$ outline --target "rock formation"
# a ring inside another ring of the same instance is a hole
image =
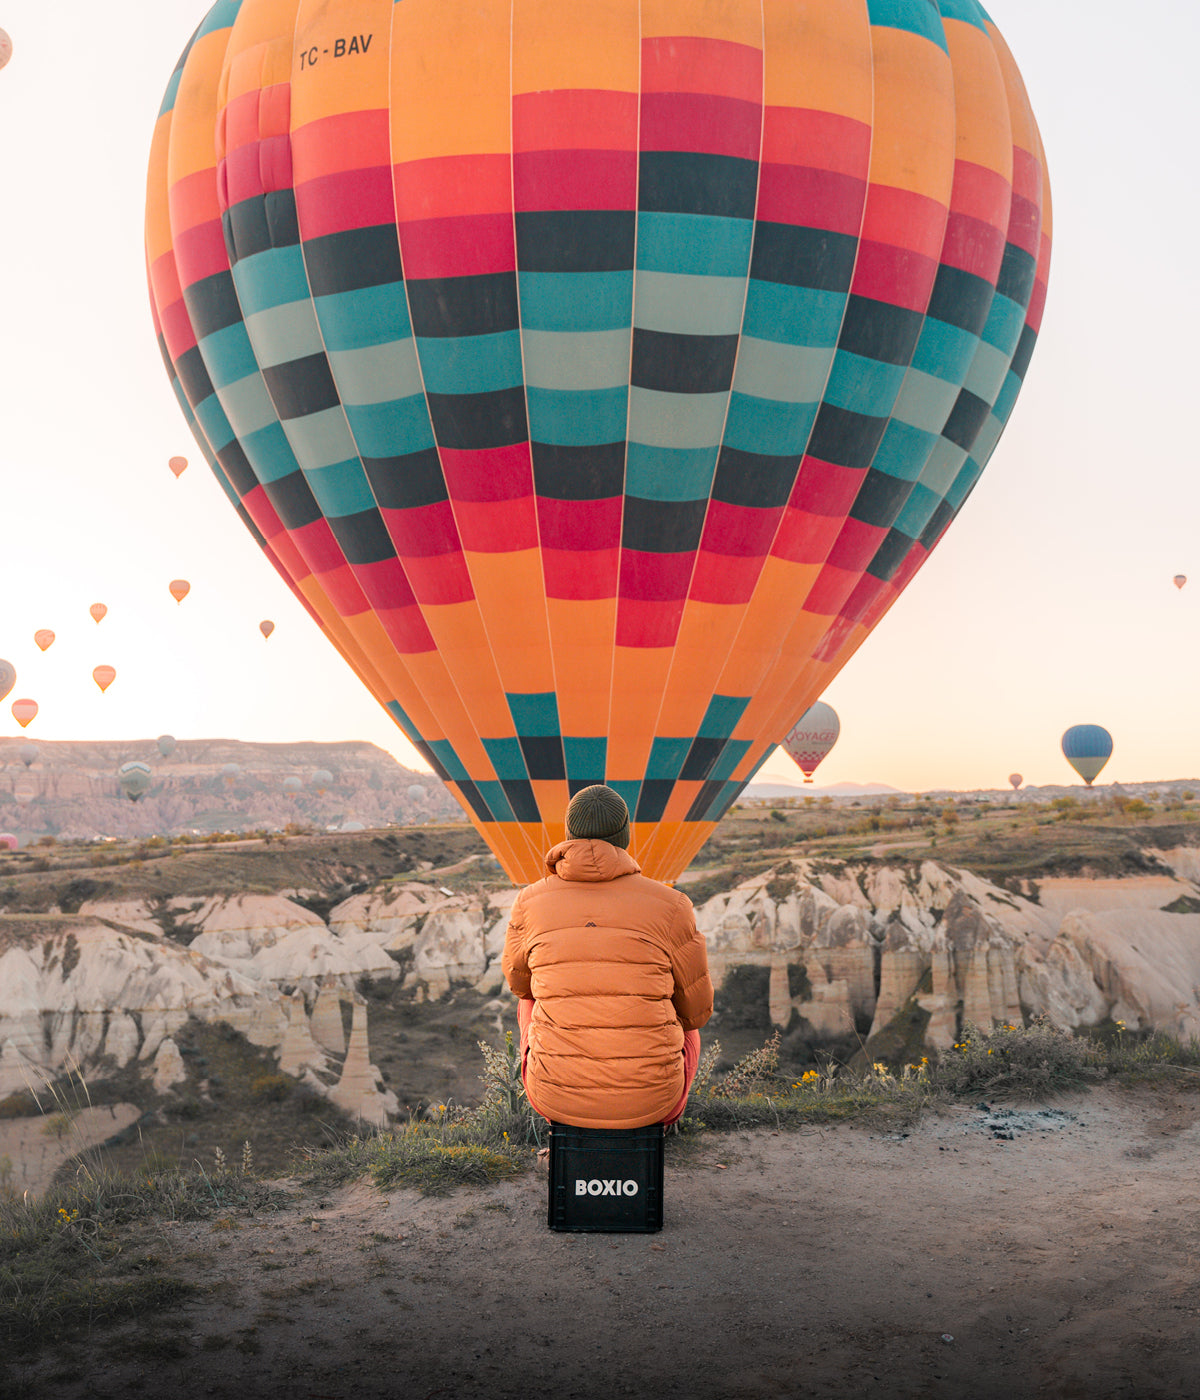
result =
[[[385,1125],[399,1109],[397,1098],[384,1088],[379,1072],[370,1060],[367,1026],[367,1009],[360,1003],[354,1006],[353,1023],[347,1052],[338,1083],[329,1093],[330,1099],[352,1118],[377,1126]]]
[[[157,1094],[166,1095],[188,1080],[187,1068],[174,1037],[191,1019],[226,1022],[255,1044],[278,1051],[280,1067],[371,1123],[384,1122],[398,1107],[367,1058],[366,1009],[354,989],[361,975],[398,974],[398,966],[372,943],[352,955],[324,923],[284,899],[238,897],[207,901],[196,922],[203,930],[188,947],[147,931],[143,908],[134,926],[119,927],[98,913],[30,918],[0,915],[0,1097],[40,1087],[70,1071],[101,1078],[108,1070],[139,1066]],[[342,1034],[340,1001],[354,1000],[356,1033],[348,1050]],[[310,1023],[310,1006],[321,1040]]]
[[[0,916],[0,1098],[73,1065],[93,1072],[134,1067],[163,1094],[177,1093],[186,1069],[174,1038],[189,1019],[227,1022],[254,1043],[278,1053],[279,1065],[366,1122],[381,1123],[397,1108],[369,1057],[364,980],[391,980],[416,1000],[436,999],[465,986],[507,1004],[499,962],[514,889],[454,893],[416,879],[352,896],[333,908],[327,921],[283,893],[176,899],[154,906],[131,898],[84,905],[77,915]],[[1188,849],[1158,852],[1158,870],[1128,880],[1045,879],[1037,903],[930,860],[904,866],[819,864],[795,859],[710,898],[696,910],[718,986],[738,968],[757,967],[769,1021],[812,1041],[883,1034],[902,1022],[927,1050],[945,1049],[969,1022],[985,1029],[1040,1014],[1064,1029],[1121,1019],[1130,1029],[1159,1028],[1185,1038],[1200,1034],[1200,912],[1200,864]],[[348,1039],[343,1006],[353,1007]]]

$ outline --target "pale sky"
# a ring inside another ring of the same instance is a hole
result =
[[[926,568],[823,697],[841,714],[842,739],[818,772],[819,782],[878,780],[906,789],[1000,787],[1014,769],[1036,784],[1073,781],[1058,740],[1070,723],[1103,723],[1116,742],[1103,782],[1200,777],[1195,711],[1200,688],[1200,477],[1185,409],[1195,393],[1198,199],[1193,98],[1200,16],[1180,0],[1143,0],[1136,13],[1114,0],[998,0],[989,8],[1022,69],[1048,152],[1054,199],[1054,252],[1043,332],[1011,424],[977,489]],[[243,529],[192,441],[161,367],[148,309],[142,243],[145,166],[155,115],[178,54],[208,6],[201,0],[141,0],[114,14],[83,0],[4,0],[0,14],[15,54],[0,76],[0,159],[7,210],[0,241],[5,278],[0,384],[0,653],[18,668],[18,685],[0,709],[0,734],[20,734],[8,704],[28,694],[42,706],[29,739],[132,739],[160,734],[266,741],[371,740],[414,768],[425,765],[311,622]],[[118,679],[103,696],[90,679],[97,663],[115,665]],[[790,760],[777,752],[762,776],[799,778]],[[172,578],[189,578],[193,593],[178,607],[167,592]],[[44,656],[32,641],[40,626],[58,633]],[[178,482],[166,466],[175,453],[192,463]],[[87,613],[95,600],[111,609],[98,627]],[[269,643],[257,631],[266,616],[278,624]],[[1176,572],[1195,576],[1181,593],[1171,583]]]

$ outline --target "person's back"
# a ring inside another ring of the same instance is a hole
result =
[[[530,1101],[542,1116],[579,1127],[629,1128],[678,1118],[699,1056],[698,1030],[711,1015],[713,994],[703,939],[696,930],[692,905],[683,894],[645,876],[624,847],[629,837],[625,805],[613,790],[599,785],[576,795],[568,812],[568,839],[546,855],[550,875],[522,891],[513,907],[502,965],[511,988],[520,999],[524,1074]],[[600,836],[578,836],[579,829],[604,831]]]

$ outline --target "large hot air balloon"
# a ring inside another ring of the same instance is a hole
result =
[[[1019,773],[1013,773],[1009,775],[1008,780],[1014,791],[1019,790],[1023,782],[1023,775]]]
[[[170,582],[169,586],[169,590],[172,596],[179,605],[190,591],[191,586],[189,581],[182,579],[175,579]]]
[[[1101,726],[1090,724],[1081,724],[1070,727],[1062,736],[1062,750],[1069,763],[1089,787],[1107,763],[1113,750],[1113,741],[1110,733]]]
[[[275,628],[275,623],[271,620],[265,619],[259,622],[259,629],[264,639],[269,639]]]
[[[27,743],[20,746],[18,754],[26,769],[30,768],[39,756],[40,751],[37,745],[32,743]]]
[[[138,801],[152,785],[152,771],[146,763],[139,761],[131,761],[121,765],[118,771],[118,780],[124,794],[133,802]]]
[[[107,614],[108,609],[106,605],[102,603],[93,603],[89,608],[89,613],[98,625]]]
[[[54,643],[56,635],[55,632],[49,629],[40,629],[34,633],[34,639],[36,644],[43,653]]]
[[[177,480],[187,468],[188,464],[187,458],[182,456],[172,456],[168,461],[168,466]]]
[[[159,736],[156,742],[159,753],[164,758],[169,758],[176,748],[176,740],[174,736],[170,734],[164,734]]]
[[[1012,411],[1040,326],[1051,249],[1049,197],[1041,141],[1013,57],[977,0],[610,0],[589,5],[533,0],[221,0],[202,20],[168,85],[151,147],[146,228],[151,303],[165,361],[200,448],[272,563],[475,822],[514,881],[537,879],[572,790],[603,779],[619,789],[634,813],[633,849],[647,873],[668,881],[682,871],[789,725],[821,694],[916,573],[974,487]]]
[[[1187,582],[1187,576],[1183,574],[1176,574],[1173,578],[1173,582],[1177,589],[1182,590]]]
[[[781,746],[803,771],[805,783],[812,783],[815,769],[835,745],[840,733],[840,721],[834,709],[824,702],[819,701],[812,705],[788,732]]]
[[[4,699],[14,687],[17,677],[16,668],[8,661],[0,658],[0,700]]]
[[[26,728],[37,715],[39,707],[36,701],[24,697],[13,702],[11,708],[12,714],[22,728]]]
[[[100,665],[95,667],[92,673],[94,681],[102,692],[106,691],[116,677],[116,669],[110,665]]]

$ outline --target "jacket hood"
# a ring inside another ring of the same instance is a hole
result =
[[[641,867],[628,851],[601,839],[575,838],[559,843],[546,854],[546,865],[549,873],[566,880],[592,882],[604,882],[629,874],[640,873]]]

